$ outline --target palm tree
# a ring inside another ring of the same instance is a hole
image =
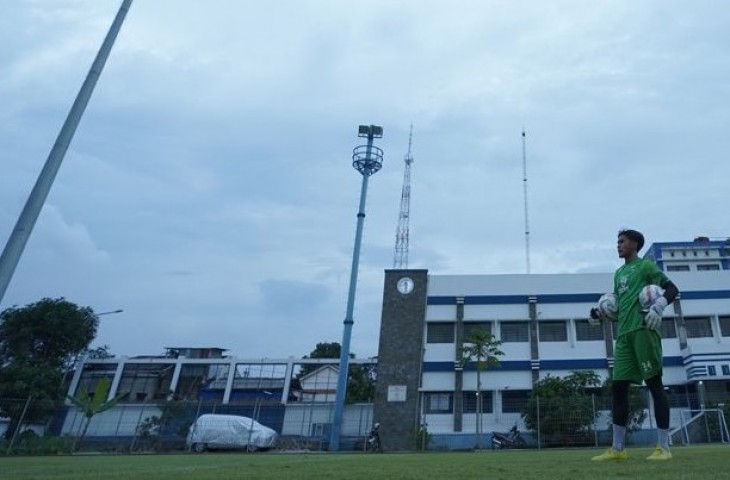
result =
[[[475,364],[477,375],[476,429],[477,449],[481,449],[482,419],[482,413],[481,376],[482,372],[488,368],[500,366],[499,357],[505,355],[498,347],[503,343],[494,337],[490,332],[484,331],[475,331],[464,339],[464,344],[461,348],[461,364],[462,368],[472,361]]]
[[[92,417],[97,414],[113,408],[126,393],[119,394],[112,399],[106,400],[109,389],[109,377],[102,377],[98,383],[93,394],[88,392],[84,386],[81,386],[76,397],[66,396],[83,414],[86,419],[82,432],[76,439],[74,443],[73,450],[77,449],[86,435]]]

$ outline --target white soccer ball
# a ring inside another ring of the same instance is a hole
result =
[[[639,294],[639,302],[642,309],[647,310],[653,305],[658,298],[664,294],[664,290],[660,287],[656,285],[648,285],[643,287]]]
[[[598,308],[602,315],[607,318],[612,320],[616,319],[618,311],[618,306],[617,302],[616,295],[612,293],[606,293],[599,298],[598,303]]]

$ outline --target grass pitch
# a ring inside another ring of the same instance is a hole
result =
[[[194,480],[255,479],[435,479],[453,479],[513,478],[522,480],[631,479],[667,479],[708,480],[730,479],[730,445],[673,448],[674,458],[667,462],[648,462],[643,459],[652,452],[647,448],[629,448],[630,460],[618,463],[591,462],[590,457],[602,451],[597,449],[497,451],[401,454],[319,453],[295,454],[275,453],[253,454],[239,453],[217,454],[133,455],[80,455],[76,456],[0,458],[0,478],[18,480],[147,479]]]

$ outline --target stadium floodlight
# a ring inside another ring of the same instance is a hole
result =
[[[369,177],[379,171],[382,166],[383,158],[383,150],[373,145],[373,139],[382,137],[383,131],[382,127],[373,125],[360,125],[358,129],[358,137],[367,137],[367,145],[358,146],[353,150],[352,165],[362,176],[361,193],[358,213],[349,289],[341,349],[335,403],[331,428],[329,450],[338,451],[340,447],[340,437],[346,393],[348,372],[351,335],[353,324],[354,305],[359,263],[360,250],[365,214],[366,196]]]
[[[360,125],[358,129],[358,137],[363,137],[382,138],[383,134],[383,129],[381,126],[371,125]]]

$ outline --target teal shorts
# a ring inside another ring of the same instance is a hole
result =
[[[614,356],[613,380],[626,380],[638,383],[658,375],[662,376],[662,347],[660,334],[654,330],[643,328],[622,335],[616,340]]]

